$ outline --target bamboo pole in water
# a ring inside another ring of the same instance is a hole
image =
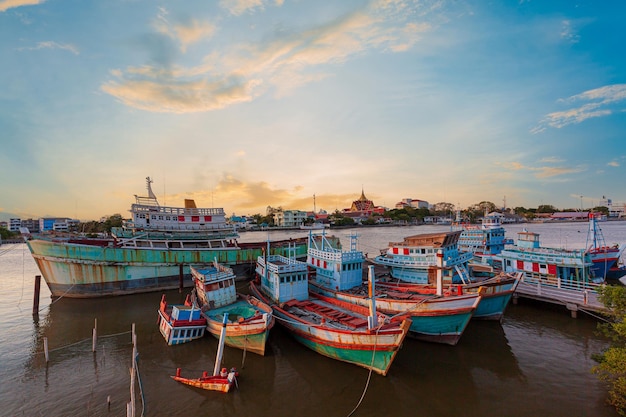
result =
[[[42,275],[36,275],[35,278],[35,286],[34,291],[33,308],[32,313],[34,316],[38,315],[40,298],[41,276]]]

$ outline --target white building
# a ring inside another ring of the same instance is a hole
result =
[[[625,213],[626,204],[622,203],[613,203],[612,199],[603,196],[599,203],[599,206],[603,206],[609,208],[609,217],[624,217]]]
[[[9,222],[9,229],[7,230],[14,232],[19,232],[19,230],[21,226],[21,219],[17,218],[11,218]]]
[[[282,210],[274,212],[274,222],[276,226],[281,227],[297,227],[303,224],[307,218],[307,214],[305,211],[295,210]]]
[[[39,221],[39,231],[48,231],[52,230],[57,231],[66,231],[71,230],[72,226],[76,226],[81,222],[77,219],[63,218],[40,218]]]
[[[398,209],[402,209],[408,207],[414,208],[417,209],[424,208],[428,209],[429,208],[429,204],[427,201],[409,198],[405,198],[401,201],[397,203],[396,202],[395,208]]]

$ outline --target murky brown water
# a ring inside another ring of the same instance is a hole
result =
[[[272,331],[267,356],[261,357],[230,348],[225,349],[224,365],[240,367],[239,389],[227,394],[201,391],[178,384],[169,378],[179,366],[185,375],[193,376],[212,369],[217,343],[215,339],[207,338],[184,345],[168,347],[157,330],[156,315],[161,293],[92,300],[63,299],[50,306],[49,293],[43,282],[39,320],[32,318],[33,281],[38,272],[25,245],[0,248],[0,294],[2,298],[0,321],[0,415],[15,416],[124,416],[130,395],[131,325],[135,323],[138,337],[139,371],[142,389],[137,389],[137,416],[142,414],[141,392],[145,403],[144,416],[232,415],[241,416],[348,416],[364,397],[353,416],[576,416],[613,417],[618,415],[605,404],[606,389],[589,370],[595,363],[589,358],[608,344],[595,334],[596,320],[586,317],[571,319],[566,310],[524,302],[510,306],[502,323],[472,322],[456,347],[407,340],[387,376],[370,375],[364,369],[325,358],[299,345],[279,326]],[[586,234],[585,224],[573,225],[526,225],[527,229],[542,232],[542,241],[561,246],[565,235],[569,247],[583,247]],[[412,228],[359,229],[361,250],[374,253],[393,240],[432,229]],[[626,222],[601,224],[608,243],[626,242]],[[265,240],[268,233],[243,233],[240,241]],[[100,337],[94,355],[91,338],[95,318]],[[166,295],[171,303],[182,302],[184,295],[172,290]],[[50,362],[46,364],[43,353],[43,336],[49,340]],[[336,232],[346,243],[351,229]],[[111,399],[110,412],[107,406],[108,395]]]

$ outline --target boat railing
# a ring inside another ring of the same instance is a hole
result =
[[[318,259],[332,261],[339,261],[346,262],[353,261],[361,259],[361,260],[365,259],[362,252],[343,252],[340,250],[318,250],[309,248],[308,253],[312,256]]]
[[[596,284],[588,282],[571,282],[559,279],[554,280],[557,282],[549,282],[541,279],[531,278],[523,275],[516,289],[516,294],[519,296],[555,303],[567,306],[570,310],[575,311],[579,309],[595,311],[605,314],[608,310],[599,299],[599,295],[597,291],[601,284]]]
[[[564,251],[542,250],[529,250],[527,251],[518,249],[513,251],[505,250],[501,252],[501,257],[509,259],[513,259],[540,263],[555,264],[566,264],[567,260],[569,262],[568,266],[574,266],[579,267],[588,266],[592,264],[588,258],[582,250]],[[511,253],[515,254],[514,256],[510,256]]]
[[[130,211],[133,213],[148,213],[153,214],[176,215],[199,215],[222,216],[226,215],[223,208],[185,208],[177,207],[159,206],[139,204],[133,204]]]
[[[381,256],[377,256],[374,260],[374,262],[385,265],[394,266],[404,266],[423,267],[427,267],[433,264],[433,262],[425,260],[423,261],[419,261],[407,259],[400,259],[393,257]]]
[[[598,284],[591,282],[576,280],[567,280],[557,277],[541,278],[530,276],[526,274],[522,274],[521,281],[528,284],[534,285],[549,286],[566,290],[574,290],[578,291],[585,290],[597,292],[597,289],[601,287],[604,284]]]
[[[265,265],[268,270],[274,273],[296,272],[308,269],[307,268],[307,264],[303,262],[290,258],[280,255],[269,255],[265,261]]]

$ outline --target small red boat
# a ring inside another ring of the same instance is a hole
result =
[[[204,372],[202,377],[193,379],[186,378],[182,377],[180,368],[177,368],[176,375],[172,377],[174,380],[187,385],[203,389],[224,392],[229,392],[232,387],[236,384],[236,378],[239,374],[234,367],[229,371],[225,368],[222,369],[219,375],[209,376],[207,372]]]
[[[229,392],[234,384],[236,387],[238,373],[235,368],[231,368],[229,372],[225,367],[220,369],[224,346],[224,342],[226,331],[226,327],[228,319],[228,313],[224,313],[223,321],[216,358],[213,375],[209,376],[206,370],[201,377],[193,379],[181,377],[181,369],[177,368],[175,376],[171,376],[171,378],[183,384],[203,389],[224,392]]]

